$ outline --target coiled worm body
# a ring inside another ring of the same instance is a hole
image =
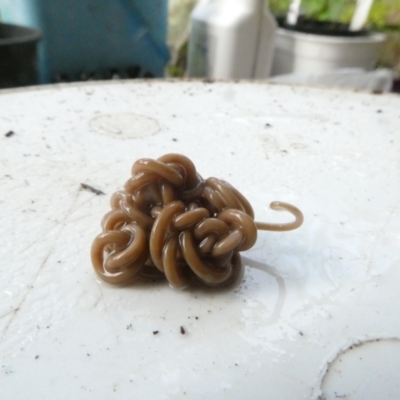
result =
[[[152,277],[165,276],[171,286],[177,288],[186,287],[190,282],[197,281],[204,285],[216,287],[235,284],[243,275],[243,267],[239,252],[250,249],[257,241],[257,230],[286,231],[298,228],[303,223],[303,215],[295,206],[281,202],[274,202],[270,205],[273,210],[287,211],[295,216],[294,222],[282,224],[274,224],[255,222],[253,209],[248,201],[240,192],[225,181],[214,178],[202,179],[191,160],[181,154],[167,154],[156,160],[148,159],[140,159],[133,164],[131,178],[124,184],[124,189],[113,194],[110,201],[111,209],[103,218],[101,224],[103,232],[94,239],[91,250],[91,259],[95,271],[100,278],[109,283],[116,284],[126,284],[134,281],[141,277]]]

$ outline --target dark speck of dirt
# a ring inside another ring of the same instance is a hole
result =
[[[100,190],[97,189],[87,184],[83,183],[81,183],[81,187],[86,190],[88,190],[96,194],[97,195],[105,195],[105,193]]]
[[[288,153],[288,151],[286,150],[281,150],[282,153]]]
[[[180,328],[180,332],[183,336],[186,332],[183,326],[181,326]]]
[[[380,113],[382,113],[382,111],[383,110],[379,109],[375,112]]]
[[[160,331],[157,330],[153,331],[153,335],[157,335],[159,332]]]
[[[273,126],[269,123],[266,123],[265,126],[265,128],[269,128]]]
[[[38,359],[39,357],[39,355],[37,355],[36,354],[35,359]]]
[[[372,94],[378,95],[383,94],[383,91],[378,89],[376,89],[372,91]]]
[[[6,137],[8,138],[13,136],[14,134],[15,136],[15,132],[14,131],[10,131],[6,133],[5,136]]]
[[[179,139],[173,138],[172,141],[177,142],[178,140]]]

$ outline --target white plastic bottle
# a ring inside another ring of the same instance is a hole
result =
[[[189,40],[188,63],[188,77],[204,77],[212,79],[265,79],[270,75],[274,46],[274,40],[276,28],[276,21],[269,11],[265,0],[202,0],[195,8],[191,16],[191,31]]]

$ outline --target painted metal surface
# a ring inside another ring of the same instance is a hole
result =
[[[399,398],[400,392],[398,373],[400,365],[399,298],[400,276],[400,97],[256,83],[220,83],[148,81],[55,86],[0,92],[0,238],[0,398],[117,399],[140,398],[173,399],[323,399],[345,398],[358,399]],[[290,201],[304,211],[305,223],[300,229],[289,233],[260,232],[256,245],[243,256],[246,267],[244,282],[234,290],[222,292],[173,290],[165,283],[151,283],[118,288],[97,281],[88,257],[92,240],[100,231],[100,219],[109,208],[109,196],[128,179],[132,162],[141,157],[158,157],[167,152],[180,152],[190,157],[203,177],[214,176],[228,180],[252,201],[257,220],[284,221],[287,216],[267,209],[272,200]],[[107,193],[101,196],[80,188],[83,182]]]

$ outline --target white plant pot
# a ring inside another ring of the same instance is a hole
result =
[[[386,37],[383,33],[372,33],[367,36],[346,37],[318,35],[293,31],[281,28],[278,28],[276,36],[275,50],[272,71],[272,75],[277,75],[293,73],[321,73],[341,68],[349,68],[353,67],[362,68],[366,70],[371,70],[375,68],[381,49]]]

